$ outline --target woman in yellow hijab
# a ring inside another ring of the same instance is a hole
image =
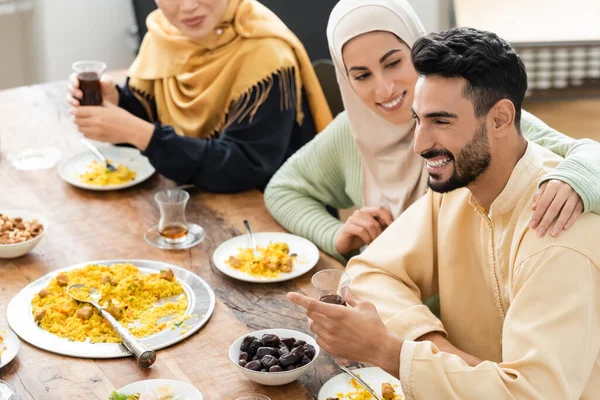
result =
[[[118,88],[108,80],[102,82],[103,106],[78,106],[82,93],[74,76],[69,85],[70,101],[78,128],[88,138],[113,143],[128,143],[139,148],[161,174],[180,183],[193,183],[207,190],[217,192],[235,192],[257,187],[262,189],[273,174],[285,160],[331,121],[331,114],[305,49],[300,42],[276,15],[255,0],[155,0],[159,9],[150,14],[147,20],[148,31],[142,43],[139,54],[129,70],[127,85]]]

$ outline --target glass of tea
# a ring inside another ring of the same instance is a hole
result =
[[[317,291],[316,298],[323,302],[340,305],[346,305],[345,296],[350,284],[351,280],[350,276],[344,271],[336,269],[326,269],[314,274],[311,280]]]
[[[102,105],[103,100],[100,79],[107,66],[105,63],[97,61],[81,61],[73,63],[72,67],[78,78],[80,90],[84,93],[80,101],[80,105],[85,106],[95,106]]]
[[[173,244],[185,242],[188,231],[188,226],[185,215],[185,209],[190,196],[188,192],[178,189],[169,189],[158,192],[155,196],[155,200],[160,208],[160,218],[158,228],[160,236],[168,243]]]

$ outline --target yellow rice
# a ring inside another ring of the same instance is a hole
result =
[[[117,185],[131,181],[136,178],[136,173],[123,164],[118,164],[115,171],[110,172],[104,165],[94,160],[88,165],[86,171],[82,174],[79,175],[80,182],[87,184],[99,186]]]
[[[97,289],[103,294],[99,303],[104,306],[111,300],[118,302],[123,313],[117,319],[137,337],[141,338],[180,325],[191,316],[184,315],[189,303],[181,285],[174,279],[170,281],[160,278],[159,274],[144,275],[132,263],[109,265],[91,265],[67,272],[69,282],[67,286],[59,286],[55,277],[52,279],[46,288],[50,294],[43,298],[36,294],[32,301],[33,315],[43,309],[47,310],[44,316],[38,323],[41,327],[51,333],[70,340],[83,342],[88,339],[92,343],[119,343],[121,339],[107,322],[99,314],[94,308],[92,317],[86,321],[76,316],[77,310],[89,304],[76,302],[65,292],[68,286],[74,284],[83,284]],[[177,296],[175,301],[170,301],[155,307],[157,300],[171,296]],[[101,281],[106,276],[110,276],[116,286]],[[158,320],[164,317],[170,317],[167,323]]]
[[[231,267],[245,273],[258,277],[275,278],[279,276],[282,270],[278,269],[274,270],[268,268],[269,263],[278,263],[282,265],[286,264],[290,258],[288,243],[281,242],[269,243],[266,247],[258,247],[259,256],[254,254],[253,248],[240,248],[238,254],[234,257],[242,261],[238,267],[231,263],[231,259],[226,261]]]
[[[6,349],[6,347],[4,344],[4,338],[6,334],[6,331],[2,330],[0,330],[0,357]]]
[[[337,393],[336,396],[339,400],[374,400],[374,397],[359,383],[352,377],[349,382],[356,391],[344,393]],[[402,394],[396,393],[394,395],[394,400],[403,400]],[[398,386],[397,384],[393,384],[394,392]],[[368,382],[365,383],[373,388],[373,386]]]

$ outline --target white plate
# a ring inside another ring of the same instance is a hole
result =
[[[403,393],[400,385],[400,381],[378,367],[370,367],[352,370],[356,374],[370,386],[377,394],[381,396],[381,384],[386,382],[392,384],[394,387],[395,393],[399,394]],[[347,373],[342,373],[327,381],[322,387],[318,394],[318,400],[325,400],[329,397],[336,397],[336,393],[347,393],[355,391],[355,390],[350,383],[351,377]]]
[[[204,400],[201,392],[191,385],[180,381],[164,379],[153,379],[151,380],[139,381],[125,386],[117,391],[118,394],[130,395],[132,394],[149,392],[161,386],[167,385],[173,390],[174,394],[181,396],[186,400]]]
[[[0,325],[0,330],[4,338],[4,342],[0,344],[0,348],[6,347],[6,348],[0,357],[0,368],[4,367],[14,359],[18,352],[20,344],[18,337],[9,329],[5,327]]]
[[[218,269],[225,274],[231,277],[242,281],[251,282],[279,282],[293,279],[300,276],[309,271],[316,265],[319,259],[319,250],[313,243],[306,239],[298,236],[287,233],[273,232],[262,232],[253,234],[257,246],[263,247],[272,242],[284,242],[288,244],[291,253],[296,253],[298,256],[291,272],[287,273],[281,272],[279,276],[275,278],[256,277],[233,268],[226,263],[229,257],[237,255],[240,248],[252,247],[247,235],[241,235],[224,242],[216,249],[213,255],[213,262]]]
[[[136,178],[131,181],[117,185],[99,186],[80,182],[79,175],[85,172],[89,164],[99,160],[89,151],[85,151],[70,158],[62,162],[58,167],[58,172],[62,179],[74,186],[85,189],[96,191],[107,191],[123,189],[134,186],[148,179],[155,171],[146,157],[142,156],[139,150],[130,148],[113,146],[102,147],[99,149],[107,159],[111,160],[114,165],[123,164],[136,173]]]
[[[131,352],[123,345],[119,343],[101,343],[75,342],[55,335],[43,329],[34,321],[31,302],[33,298],[39,291],[47,286],[51,279],[59,273],[95,264],[104,265],[110,265],[124,263],[132,263],[144,274],[155,273],[160,270],[172,269],[176,279],[182,286],[189,302],[186,314],[191,316],[186,322],[187,327],[180,327],[174,330],[166,329],[139,340],[151,349],[157,351],[187,339],[207,323],[214,310],[215,304],[215,296],[213,291],[205,281],[194,273],[186,269],[164,262],[145,260],[97,260],[74,265],[53,271],[26,286],[10,301],[7,310],[7,318],[10,326],[21,339],[39,348],[62,355],[83,358],[115,358],[131,356]]]

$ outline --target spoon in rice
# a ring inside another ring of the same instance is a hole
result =
[[[255,240],[251,230],[249,222],[246,220],[244,220],[243,223],[247,231],[253,250],[253,254],[256,256],[260,256],[262,254],[258,251],[258,247]]]
[[[131,353],[135,355],[138,365],[145,368],[150,367],[156,360],[156,353],[143,344],[134,336],[103,307],[98,304],[102,295],[97,289],[81,284],[74,284],[67,287],[67,292],[71,298],[77,301],[93,305],[99,312],[102,317],[106,319],[113,328],[122,339],[124,345]],[[88,296],[85,298],[78,293],[71,292],[72,289],[83,289],[88,292]]]

